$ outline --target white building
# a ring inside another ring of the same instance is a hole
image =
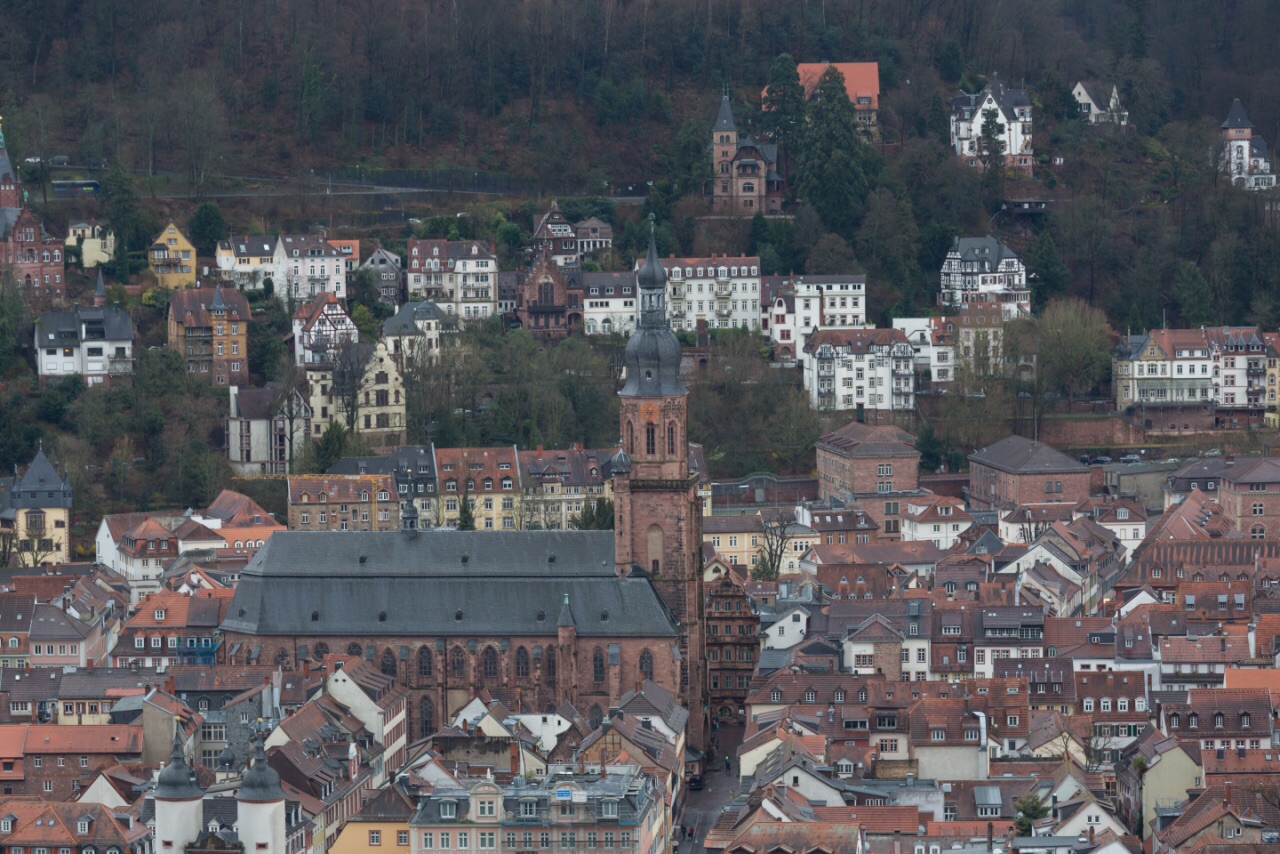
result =
[[[803,348],[804,384],[813,408],[824,411],[861,409],[883,413],[912,411],[915,405],[914,352],[905,335],[898,329],[852,329],[848,330],[821,330],[810,335]]]
[[[1230,176],[1233,184],[1251,191],[1270,189],[1276,187],[1276,175],[1272,173],[1268,150],[1265,141],[1260,137],[1253,134],[1254,127],[1248,118],[1240,101],[1235,99],[1221,127],[1223,146],[1221,170]]]
[[[232,470],[238,474],[286,474],[308,443],[310,434],[311,410],[303,394],[297,389],[287,390],[279,384],[270,384],[260,389],[242,389],[230,386],[230,405],[226,433],[228,457]]]
[[[708,328],[731,328],[760,329],[760,309],[761,277],[758,257],[738,256],[713,256],[709,258],[669,258],[661,260],[668,277],[668,314],[674,330],[695,330],[699,320],[705,320]]]
[[[918,375],[928,378],[932,384],[948,383],[955,379],[955,325],[952,317],[922,317],[918,318],[894,318],[892,327],[903,332],[915,353],[914,365]]]
[[[452,241],[436,239],[422,240],[409,240],[407,248],[406,281],[409,301],[433,300],[441,309],[463,321],[487,318],[498,313],[498,262],[490,245],[474,240]]]
[[[277,297],[286,301],[291,298],[296,303],[328,292],[341,300],[346,298],[346,259],[338,249],[320,237],[309,235],[280,235],[275,248],[273,282]]]
[[[359,331],[343,306],[332,293],[324,292],[314,299],[304,302],[296,309],[292,320],[294,363],[299,366],[327,363],[333,360],[338,349],[348,343],[359,343]]]
[[[909,499],[901,511],[901,534],[903,542],[928,541],[940,549],[948,549],[955,544],[961,534],[972,526],[973,521],[961,500],[941,495],[927,494]]]
[[[793,359],[798,349],[802,347],[807,336],[820,329],[845,329],[866,327],[866,275],[842,275],[820,275],[793,277],[779,289],[768,311],[767,329],[778,359]]]
[[[1113,357],[1113,380],[1117,409],[1124,409],[1132,405],[1149,406],[1208,403],[1227,416],[1255,414],[1265,406],[1266,385],[1267,345],[1257,327],[1208,327],[1195,329],[1162,329],[1131,336],[1118,347]]]
[[[944,261],[941,272],[939,305],[957,307],[980,301],[998,302],[1005,321],[1031,314],[1031,297],[1025,264],[1005,245],[989,235],[981,238],[956,238]]]
[[[999,130],[999,138],[1003,144],[1005,170],[1030,174],[1032,167],[1033,154],[1032,137],[1032,110],[1031,99],[1025,89],[1009,89],[1000,82],[998,76],[994,75],[983,91],[975,94],[960,92],[953,98],[950,119],[950,139],[954,152],[972,166],[981,166],[979,146],[984,121],[988,111],[996,111]]]
[[[401,360],[402,367],[406,357],[411,360],[425,358],[429,363],[438,360],[441,344],[441,329],[444,318],[440,308],[430,301],[425,302],[407,303],[392,317],[383,322],[382,333],[390,355]]]
[[[601,272],[583,272],[582,277],[582,288],[584,307],[584,327],[586,334],[629,334],[635,327],[636,313],[635,275],[631,273]]]
[[[1108,123],[1123,126],[1128,125],[1128,113],[1121,105],[1117,86],[1081,80],[1073,89],[1072,93],[1078,105],[1081,115],[1091,124],[1099,124]]]
[[[88,385],[109,384],[112,377],[132,373],[133,326],[130,316],[118,307],[82,307],[69,311],[48,313],[41,316],[34,325],[34,346],[41,385],[63,376],[80,375]]]

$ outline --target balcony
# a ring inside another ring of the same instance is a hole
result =
[[[506,823],[527,824],[545,824],[549,822],[550,814],[550,809],[538,809],[532,814],[525,815],[522,811],[505,811],[505,816],[504,820]]]
[[[716,307],[715,314],[719,317],[729,317],[731,314],[731,310],[727,304],[721,304]]]
[[[717,280],[715,288],[715,295],[719,297],[729,297],[733,292],[733,287],[732,283],[726,280]]]

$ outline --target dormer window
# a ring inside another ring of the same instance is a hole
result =
[[[161,609],[154,610],[154,617],[156,621],[164,621],[166,614],[165,610]]]
[[[772,690],[770,697],[770,701],[773,703],[777,703],[781,702],[782,698],[780,690]]]
[[[618,803],[616,800],[608,799],[603,801],[601,805],[602,809],[601,814],[603,818],[618,818]]]
[[[811,689],[806,691],[804,696],[805,702],[811,704],[816,702],[816,693]]]
[[[13,828],[12,819],[6,818],[0,821],[0,832],[5,833],[11,833]]]
[[[442,819],[456,819],[456,802],[452,801],[442,801],[440,805],[440,815]]]

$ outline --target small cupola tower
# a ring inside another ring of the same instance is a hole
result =
[[[238,812],[238,834],[247,854],[286,854],[285,813],[285,794],[281,786],[279,774],[270,767],[265,751],[266,731],[261,731],[255,740],[252,765],[244,772],[236,796]]]
[[[196,842],[200,834],[203,815],[203,792],[196,781],[194,771],[186,762],[181,737],[181,727],[175,729],[170,763],[159,773],[153,795],[155,803],[155,837],[157,851],[183,854],[187,846]]]

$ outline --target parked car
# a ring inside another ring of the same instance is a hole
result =
[[[704,789],[704,781],[702,775],[693,775],[688,778],[687,783],[688,789],[692,791],[698,791]]]
[[[38,156],[33,156],[25,158],[24,163],[28,165],[38,165],[42,162],[42,158]]]
[[[1180,458],[1172,457],[1162,461],[1166,464],[1177,464],[1181,462]]]
[[[1126,464],[1135,464],[1141,462],[1141,457],[1136,454],[1127,454],[1120,457],[1119,462]]]
[[[62,155],[51,158],[51,164],[56,167],[66,167],[70,165],[70,156]]]
[[[1223,455],[1221,449],[1215,448],[1207,451],[1204,454],[1205,457],[1219,457]]]
[[[1104,465],[1109,464],[1113,462],[1112,458],[1106,455],[1095,457],[1092,461],[1092,465]]]
[[[1080,455],[1078,458],[1079,462],[1085,465],[1089,465],[1091,461],[1090,455]]]

